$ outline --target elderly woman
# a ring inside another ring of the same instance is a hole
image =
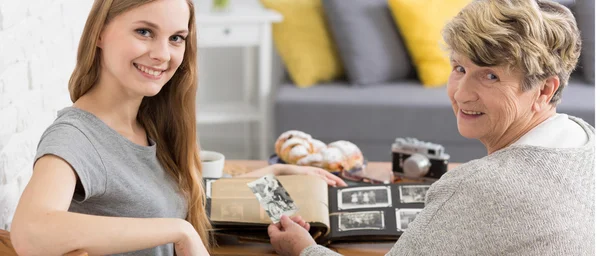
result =
[[[491,254],[540,255],[589,255],[594,253],[594,128],[579,118],[556,113],[556,107],[580,54],[581,42],[575,19],[568,9],[554,2],[526,0],[481,0],[473,2],[462,10],[443,30],[443,36],[450,50],[452,69],[447,88],[457,120],[458,130],[463,137],[479,139],[488,149],[488,156],[464,164],[447,173],[429,189],[427,196],[426,206],[387,255],[487,255]],[[270,241],[278,252],[285,255],[338,255],[316,244],[305,230],[309,226],[302,221],[295,222],[283,217],[281,224],[269,226]]]

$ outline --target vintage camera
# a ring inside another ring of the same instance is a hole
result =
[[[448,163],[450,156],[444,152],[444,147],[440,145],[429,142],[425,142],[414,138],[397,138],[392,146],[392,152],[393,172],[396,174],[400,174],[408,178],[430,178],[439,179],[443,174],[447,172],[448,167]]]

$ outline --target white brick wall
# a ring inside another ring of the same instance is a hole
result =
[[[8,229],[19,197],[31,176],[33,159],[36,147],[42,132],[54,119],[58,110],[71,104],[66,84],[74,67],[78,41],[93,0],[0,0],[0,229]]]

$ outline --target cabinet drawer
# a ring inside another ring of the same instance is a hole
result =
[[[260,28],[258,24],[252,25],[234,24],[236,25],[203,25],[198,28],[198,46],[233,46],[256,45],[259,43],[260,35]]]

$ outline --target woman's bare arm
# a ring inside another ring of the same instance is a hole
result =
[[[243,178],[256,178],[261,177],[268,174],[272,174],[276,176],[281,175],[310,175],[317,176],[321,178],[326,181],[328,185],[333,186],[348,186],[342,179],[331,173],[321,168],[314,167],[310,166],[302,166],[282,164],[274,164],[240,175],[234,177]]]
[[[100,255],[131,251],[154,247],[159,245],[178,242],[195,233],[194,227],[186,221],[181,219],[155,218],[137,218],[105,217],[73,213],[67,211],[71,202],[76,184],[76,177],[75,173],[69,164],[60,158],[52,155],[46,155],[38,160],[34,167],[33,176],[23,193],[18,205],[11,228],[11,239],[14,247],[19,255],[61,255],[77,249],[83,249],[91,255]]]

